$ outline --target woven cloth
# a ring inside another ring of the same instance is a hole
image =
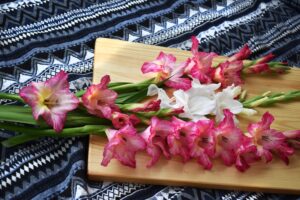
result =
[[[44,81],[62,70],[68,71],[71,90],[75,92],[91,85],[95,38],[104,37],[189,50],[191,46],[190,37],[195,34],[201,43],[200,51],[211,51],[228,56],[239,50],[246,42],[253,52],[252,59],[273,52],[276,56],[276,61],[286,61],[292,66],[300,66],[300,0],[249,0],[245,1],[223,0],[195,0],[191,1],[183,0],[5,0],[0,0],[0,92],[18,93],[20,88],[32,81]],[[102,182],[94,182],[87,180],[86,174],[88,141],[86,137],[61,139],[45,138],[26,144],[11,148],[0,147],[0,199],[151,199],[155,200],[170,199],[220,199],[224,200],[237,199],[297,199],[297,196],[238,191],[231,191],[185,187],[160,186],[141,184]],[[0,141],[12,136],[16,133],[0,130]],[[14,102],[5,101],[1,100],[0,104],[13,104]]]

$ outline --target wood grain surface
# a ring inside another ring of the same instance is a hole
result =
[[[290,158],[290,165],[286,166],[282,161],[276,158],[269,164],[261,162],[253,164],[249,170],[244,173],[239,172],[233,167],[226,167],[221,164],[220,160],[215,160],[213,169],[210,171],[203,170],[194,160],[182,165],[181,159],[176,157],[169,160],[162,158],[153,168],[146,168],[145,164],[149,161],[150,157],[144,153],[138,153],[136,158],[137,162],[136,169],[123,166],[116,160],[111,161],[107,168],[100,165],[104,146],[107,140],[103,137],[95,136],[91,136],[90,139],[88,157],[88,177],[92,180],[104,180],[171,185],[175,185],[194,186],[208,188],[237,189],[252,191],[295,193],[300,194],[300,153],[297,153]],[[108,39],[96,39],[94,70],[93,79],[94,83],[98,83],[101,77],[108,73],[111,77],[112,81],[126,81],[135,82],[143,80],[147,77],[141,74],[140,68],[143,62],[154,60],[160,51],[173,54],[177,57],[178,62],[183,61],[190,55],[190,52],[174,49]],[[300,89],[300,70],[296,69],[292,69],[289,73],[281,75],[266,75],[246,76],[244,88],[247,88],[249,97],[260,94],[270,90],[276,92]],[[241,128],[245,130],[248,123],[259,120],[262,114],[266,111],[270,111],[275,117],[275,121],[271,127],[280,130],[287,130],[300,129],[300,100],[286,103],[282,103],[272,107],[258,108],[259,114],[253,117],[239,117]]]

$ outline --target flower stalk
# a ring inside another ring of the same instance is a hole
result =
[[[263,94],[259,96],[254,97],[243,102],[243,106],[249,108],[261,106],[269,106],[279,102],[282,102],[296,99],[300,97],[300,90],[297,90],[293,91],[276,93],[272,93],[268,92]]]

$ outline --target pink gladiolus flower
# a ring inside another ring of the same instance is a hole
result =
[[[236,152],[237,156],[235,165],[238,170],[242,172],[246,171],[250,166],[251,163],[258,161],[262,158],[260,156],[258,153],[256,146],[252,144],[247,144],[249,145],[241,145]]]
[[[21,89],[20,94],[21,98],[30,106],[32,107],[33,116],[35,120],[38,120],[39,116],[42,116],[48,125],[52,126],[56,132],[60,132],[63,128],[66,117],[67,112],[76,109],[79,103],[79,101],[73,93],[69,89],[69,84],[67,80],[68,76],[63,70],[45,82],[33,82],[28,86]]]
[[[131,112],[144,112],[157,111],[161,108],[160,107],[161,100],[152,100],[142,103],[134,103],[130,104],[125,108]]]
[[[255,64],[254,65],[247,68],[247,70],[251,73],[256,73],[256,74],[265,72],[270,71],[270,66],[269,68],[268,62],[274,58],[275,56],[273,54],[269,54],[257,60]]]
[[[289,160],[288,161],[288,156],[292,155],[294,152],[293,148],[289,147],[286,142],[286,138],[283,133],[273,129],[270,129],[270,126],[274,119],[274,117],[268,112],[266,112],[262,117],[261,121],[260,121],[256,123],[249,124],[248,129],[249,132],[253,139],[253,143],[257,146],[258,152],[260,156],[264,157],[267,162],[271,161],[273,157],[271,152],[277,153],[283,161],[287,164],[288,164]]]
[[[243,81],[241,78],[241,74],[243,67],[243,62],[241,61],[236,61],[230,62],[226,61],[226,62],[220,64],[219,67],[214,70],[213,79],[215,81],[221,83],[222,87],[224,88],[232,85],[233,84],[236,86],[240,85],[244,82]]]
[[[87,90],[85,94],[82,96],[82,100],[83,104],[87,109],[89,113],[95,115],[99,117],[103,117],[109,119],[111,118],[111,115],[113,111],[118,111],[118,107],[116,106],[115,101],[117,97],[117,93],[114,91],[107,88],[108,83],[110,82],[110,78],[109,75],[107,75],[102,77],[100,84],[95,85],[95,84],[91,85]]]
[[[199,42],[195,36],[194,36],[190,39],[192,39],[192,46],[191,50],[193,55],[193,57],[188,59],[185,64],[185,74],[191,75],[193,77],[197,79],[202,83],[211,83],[211,77],[213,70],[212,65],[212,61],[215,56],[217,56],[218,55],[214,53],[198,52],[198,48]]]
[[[140,123],[140,119],[134,115],[133,114],[129,115],[123,113],[117,112],[113,112],[111,117],[112,123],[115,128],[119,129],[127,125],[131,125],[133,126],[139,123]]]
[[[190,158],[189,154],[188,139],[189,135],[191,131],[192,127],[191,127],[193,123],[191,122],[186,122],[175,117],[172,118],[172,123],[173,123],[175,127],[175,131],[167,136],[167,141],[169,146],[169,150],[171,155],[178,155],[182,157],[183,158],[183,162],[187,162]]]
[[[272,60],[273,58],[274,60],[275,55],[271,53],[269,54],[268,54],[265,56],[264,56],[256,61],[256,64],[266,63]]]
[[[229,110],[225,109],[224,108],[224,113],[225,117],[224,118],[215,129],[215,134],[217,143],[216,148],[217,146],[217,153],[221,158],[223,161],[225,165],[229,166],[235,163],[236,161],[236,152],[239,147],[243,144],[244,140],[244,136],[242,132],[239,128],[237,128],[234,122],[234,116]]]
[[[146,152],[153,158],[148,162],[147,167],[150,167],[154,165],[158,160],[161,154],[162,154],[168,159],[170,159],[170,154],[168,149],[167,140],[168,135],[169,135],[175,132],[175,128],[173,124],[170,122],[165,120],[161,120],[156,117],[152,117],[151,120],[151,125],[140,135],[143,137],[147,144]]]
[[[177,89],[181,89],[186,90],[190,88],[191,86],[191,80],[187,78],[182,78],[183,72],[183,68],[181,67],[175,67],[176,58],[171,54],[166,54],[162,52],[160,52],[159,56],[154,61],[150,62],[145,62],[142,66],[141,71],[142,69],[142,73],[146,73],[153,72],[157,73],[156,82],[162,81],[168,79],[164,84],[170,87]]]
[[[188,136],[188,143],[190,151],[190,155],[192,158],[196,158],[198,163],[204,167],[204,169],[211,169],[213,165],[211,160],[215,154],[215,147],[216,143],[213,130],[214,124],[215,123],[211,120],[199,120],[198,122],[194,123],[195,126],[191,128],[191,132]]]
[[[284,131],[283,133],[286,138],[287,142],[292,146],[295,148],[296,148],[300,149],[300,130],[293,130],[289,131]]]
[[[243,48],[238,52],[230,57],[229,57],[227,61],[231,62],[241,60],[247,59],[250,55],[252,53],[247,44],[245,44]]]
[[[146,144],[142,137],[138,135],[136,131],[132,126],[128,125],[123,127],[123,128],[119,130],[109,129],[106,132],[109,142],[105,145],[103,155],[103,159],[100,165],[107,166],[111,159],[115,158],[120,161],[123,165],[135,168],[136,166],[135,155],[137,151],[143,150],[146,148]]]

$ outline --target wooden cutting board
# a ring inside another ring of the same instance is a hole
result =
[[[116,160],[111,161],[107,168],[100,165],[104,146],[107,141],[105,137],[91,136],[90,139],[88,157],[88,177],[92,180],[104,180],[170,185],[195,186],[209,188],[236,189],[255,191],[295,193],[300,194],[300,153],[293,155],[290,159],[290,165],[286,166],[283,162],[276,158],[269,165],[262,162],[255,163],[249,170],[244,173],[239,172],[233,167],[226,167],[221,164],[220,160],[215,160],[213,169],[210,171],[203,170],[194,160],[182,165],[180,158],[175,158],[168,160],[161,158],[159,162],[152,168],[146,168],[145,166],[150,157],[144,153],[138,153],[136,158],[137,162],[137,168],[133,169],[122,165]],[[190,54],[190,52],[174,49],[108,39],[97,39],[96,43],[95,52],[94,74],[93,77],[94,83],[98,83],[101,77],[108,73],[111,77],[112,81],[124,81],[137,82],[147,78],[141,74],[140,68],[144,61],[150,61],[154,59],[160,51],[173,54],[177,57],[178,61],[184,61]],[[300,70],[296,69],[292,69],[288,74],[280,75],[265,75],[247,76],[245,86],[248,90],[250,96],[257,95],[269,90],[276,92],[292,90],[300,90]],[[246,130],[246,126],[249,122],[259,120],[262,114],[266,111],[270,111],[275,117],[275,122],[271,127],[281,130],[285,130],[300,129],[300,101],[293,101],[266,108],[259,108],[259,115],[249,118],[239,118],[242,130]]]

